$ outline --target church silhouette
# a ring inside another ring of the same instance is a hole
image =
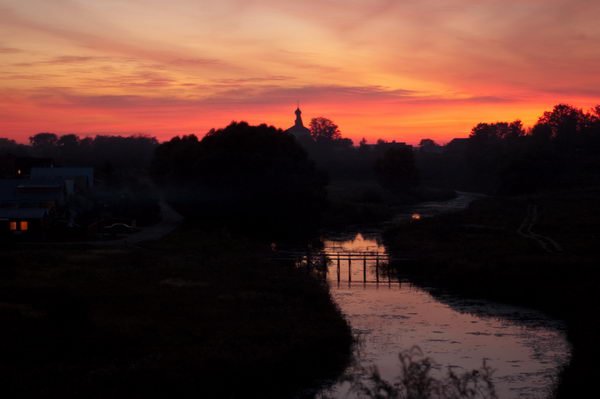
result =
[[[295,112],[296,117],[294,126],[293,126],[286,130],[287,133],[291,133],[293,135],[298,139],[302,139],[310,136],[311,131],[303,125],[302,116],[301,117],[302,112],[298,106]]]

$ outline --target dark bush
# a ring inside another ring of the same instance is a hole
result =
[[[305,224],[317,220],[323,209],[326,200],[325,177],[317,172],[304,149],[300,146],[292,135],[268,125],[250,126],[245,122],[232,123],[224,129],[212,130],[200,141],[194,136],[177,137],[157,148],[152,167],[152,173],[158,183],[167,188],[170,202],[187,217],[200,218],[205,221],[215,221],[237,225],[252,226],[259,229],[268,229],[286,226],[286,230],[294,230],[288,223],[299,222]]]

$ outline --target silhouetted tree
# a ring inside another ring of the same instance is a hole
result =
[[[74,134],[66,134],[68,135],[63,135],[58,139],[56,144],[59,150],[59,156],[61,163],[69,165],[75,164],[80,157],[81,159],[80,146],[80,140],[78,136]]]
[[[318,143],[322,142],[326,143],[330,143],[337,140],[341,139],[341,133],[338,126],[329,119],[324,117],[318,117],[312,119],[310,123],[311,136]]]
[[[14,140],[6,138],[0,138],[0,155],[6,154],[10,154],[23,156],[28,154],[28,146],[18,143]]]
[[[557,104],[552,111],[544,112],[543,116],[539,118],[537,125],[544,125],[549,127],[551,133],[550,138],[554,140],[558,140],[566,144],[572,144],[575,137],[585,129],[590,120],[589,116],[585,114],[582,110],[566,104]]]
[[[383,187],[393,191],[405,191],[418,185],[418,175],[416,167],[414,155],[411,147],[399,144],[391,147],[386,150],[381,158],[377,159],[375,166],[375,170],[380,183]]]
[[[498,187],[500,178],[503,172],[512,161],[517,152],[518,141],[526,135],[521,121],[517,120],[511,123],[506,122],[488,123],[480,123],[473,128],[469,137],[466,154],[467,160],[471,173],[472,182],[478,190],[489,192],[494,190]]]
[[[58,153],[57,144],[58,140],[58,136],[53,133],[39,133],[35,135],[30,137],[29,139],[32,149],[31,154],[37,157],[57,158]]]
[[[65,134],[67,135],[62,135],[57,141],[58,146],[62,148],[74,148],[78,147],[80,141],[78,136],[74,134]]]
[[[177,137],[157,148],[152,167],[153,173],[161,184],[169,188],[170,200],[185,214],[240,225],[251,225],[258,229],[275,229],[292,220],[301,220],[308,222],[320,214],[323,209],[325,198],[325,178],[317,173],[305,150],[299,145],[292,135],[268,125],[251,126],[244,122],[233,122],[224,129],[212,130],[200,141],[194,136]]]
[[[369,150],[369,147],[366,138],[363,137],[360,141],[359,143],[358,150],[359,154],[363,157],[367,156],[367,154]]]
[[[422,139],[419,144],[419,148],[420,152],[426,153],[439,152],[441,148],[441,146],[431,139]]]
[[[164,185],[174,184],[181,185],[195,177],[200,148],[197,136],[192,134],[192,135],[177,136],[166,142],[158,146],[155,151],[151,167],[151,171],[154,178],[159,184]]]
[[[152,158],[154,150],[158,144],[156,138],[142,135],[126,136],[128,137],[103,135],[81,138],[75,134],[68,134],[60,136],[53,133],[39,133],[29,138],[30,146],[16,145],[20,152],[30,156],[49,158],[53,159],[58,166],[92,166],[100,168],[108,162],[114,165],[116,171],[123,173],[131,171],[140,171],[148,167]],[[0,141],[0,151],[5,146]]]
[[[39,133],[29,138],[30,144],[34,147],[55,147],[58,141],[58,136],[53,133]]]
[[[109,161],[117,170],[126,169],[143,169],[148,167],[151,163],[154,151],[158,144],[156,138],[142,135],[129,136],[125,137],[121,136],[116,136],[98,135],[94,139],[90,147],[90,151],[95,165],[101,166]]]
[[[435,147],[439,145],[433,140],[431,139],[421,139],[419,145],[419,147]]]
[[[487,124],[489,123],[481,123],[473,128],[469,137],[471,143],[482,143],[487,144],[497,142],[504,140],[517,139],[525,135],[522,123],[519,119],[511,123],[501,122]]]

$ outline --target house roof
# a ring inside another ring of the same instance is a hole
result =
[[[0,208],[0,220],[17,219],[40,219],[44,217],[48,214],[48,209],[44,208]]]
[[[3,200],[13,199],[16,193],[16,187],[21,183],[27,180],[5,179],[0,179],[0,201]]]
[[[81,177],[85,177],[89,186],[93,186],[93,168],[89,167],[81,167],[77,168],[73,167],[55,167],[51,168],[31,168],[31,177],[35,179],[36,178],[47,178],[51,177],[67,179]]]
[[[57,177],[52,179],[33,179],[29,180],[11,179],[4,179],[0,180],[0,202],[33,201],[47,201],[60,200],[64,198],[64,182]]]
[[[25,180],[19,180],[18,183],[17,188],[27,189],[30,188],[32,189],[37,188],[61,188],[64,184],[64,180],[59,177],[50,177],[46,178],[32,178]]]

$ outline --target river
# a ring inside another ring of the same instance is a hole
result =
[[[565,334],[565,325],[535,310],[485,301],[474,301],[447,294],[432,295],[428,289],[415,286],[408,281],[386,273],[383,260],[387,254],[378,229],[358,229],[341,234],[334,233],[323,236],[326,252],[331,260],[325,277],[330,285],[332,296],[349,322],[359,341],[354,355],[360,371],[376,365],[383,377],[390,381],[399,375],[398,353],[417,346],[427,356],[441,366],[439,374],[449,366],[456,371],[478,369],[484,361],[494,370],[493,379],[498,398],[543,398],[548,396],[562,366],[568,362],[570,350]],[[422,218],[463,208],[477,196],[461,192],[455,200],[420,204],[397,217],[395,223],[418,213]],[[350,391],[350,382],[339,381],[322,393],[329,397],[344,398],[360,397]],[[336,254],[378,253],[368,259],[352,258],[350,266],[341,254],[339,269]]]

